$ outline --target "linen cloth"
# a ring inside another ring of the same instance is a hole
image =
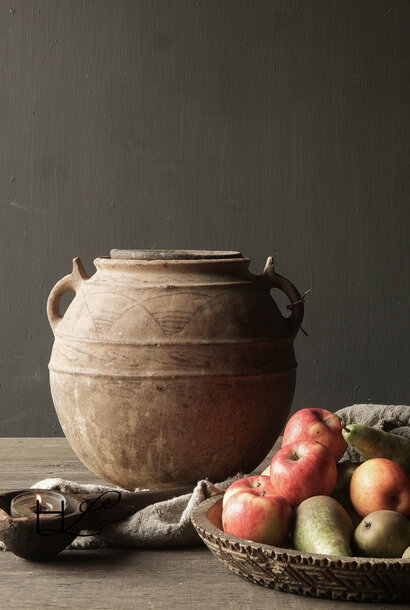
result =
[[[242,472],[215,485],[207,480],[200,480],[191,493],[153,504],[144,508],[123,520],[113,523],[107,523],[99,536],[89,535],[86,530],[72,542],[68,549],[89,549],[118,546],[147,547],[166,547],[191,546],[200,544],[200,540],[191,522],[191,516],[194,509],[204,500],[222,492],[234,481],[245,476]],[[78,494],[103,493],[109,491],[121,491],[124,497],[129,491],[120,489],[116,487],[90,484],[82,484],[59,478],[47,478],[35,484],[30,488],[46,489]],[[4,543],[0,540],[0,550],[7,550]]]
[[[240,478],[245,475],[240,473],[216,485],[205,479],[198,482],[192,493],[156,503],[148,506],[121,521],[106,524],[100,535],[96,536],[77,537],[68,548],[73,549],[85,549],[123,545],[135,547],[165,547],[190,546],[199,544],[200,540],[191,522],[191,516],[194,509],[204,500],[222,492],[236,479]],[[51,489],[69,493],[103,493],[117,488],[76,483],[59,479],[46,479],[35,484],[33,488]],[[126,496],[127,490],[119,490]]]
[[[134,547],[152,547],[187,546],[200,544],[200,540],[191,523],[191,516],[194,509],[202,501],[226,489],[234,481],[246,475],[239,473],[233,477],[215,484],[205,479],[198,482],[192,493],[154,504],[147,507],[119,522],[107,524],[98,536],[77,537],[68,549],[85,549],[123,545]],[[410,406],[361,404],[338,410],[337,414],[347,423],[359,423],[394,433],[407,435],[410,439]],[[51,489],[69,493],[101,493],[118,488],[89,484],[83,484],[61,479],[52,478],[40,481],[31,488]],[[360,456],[349,447],[342,459],[349,459],[359,461]]]

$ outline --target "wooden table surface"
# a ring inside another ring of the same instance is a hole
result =
[[[45,563],[28,562],[8,552],[0,552],[0,608],[12,608],[17,610],[25,608],[96,608],[101,609],[144,608],[162,609],[187,608],[197,610],[214,608],[263,610],[298,609],[330,610],[341,607],[366,609],[387,608],[389,604],[383,605],[315,599],[279,592],[249,583],[231,572],[200,542],[198,547],[189,548],[149,550],[122,548],[81,551],[64,551],[52,561]],[[50,477],[61,477],[81,482],[103,482],[99,478],[88,471],[71,450],[65,438],[2,438],[0,442],[0,492],[29,487],[39,480]],[[261,468],[269,462],[267,457]],[[390,608],[400,608],[397,603]]]

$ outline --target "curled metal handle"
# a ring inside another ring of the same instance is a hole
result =
[[[54,334],[56,334],[56,331],[63,318],[59,310],[60,302],[63,295],[67,292],[71,290],[77,291],[82,281],[89,279],[89,278],[79,257],[73,259],[73,270],[71,274],[67,275],[58,281],[52,289],[47,302],[47,313],[49,322]]]
[[[291,316],[284,319],[287,325],[290,336],[294,339],[301,325],[304,314],[304,299],[294,285],[289,280],[275,272],[274,267],[274,262],[272,257],[268,257],[264,270],[261,277],[265,284],[270,288],[274,287],[283,291],[289,299],[290,303],[288,307],[291,311]]]

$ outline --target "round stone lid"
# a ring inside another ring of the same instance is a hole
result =
[[[154,249],[140,250],[128,249],[124,250],[120,249],[112,249],[110,252],[111,259],[140,260],[204,260],[242,258],[242,253],[235,251],[219,251],[197,250],[183,250],[161,249]]]

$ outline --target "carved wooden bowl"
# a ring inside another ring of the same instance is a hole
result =
[[[281,548],[265,545],[234,537],[223,532],[221,523],[222,505],[221,497],[217,496],[202,502],[195,510],[192,517],[192,522],[196,530],[211,552],[234,572],[253,583],[286,592],[314,597],[351,601],[391,602],[396,601],[410,601],[410,559],[385,559],[354,557],[328,556],[301,552],[288,548]]]

